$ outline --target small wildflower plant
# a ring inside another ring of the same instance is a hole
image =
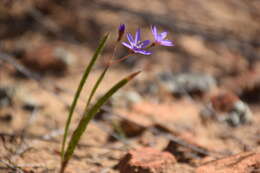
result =
[[[87,127],[90,121],[98,112],[104,103],[106,103],[111,96],[124,86],[137,75],[141,72],[139,71],[135,72],[127,76],[118,82],[91,106],[90,105],[92,99],[103,79],[106,73],[110,67],[114,64],[122,61],[128,58],[131,54],[151,55],[153,53],[149,49],[158,45],[165,46],[174,46],[171,40],[166,40],[167,32],[163,32],[159,34],[156,27],[154,26],[151,27],[154,38],[153,41],[147,40],[141,41],[141,31],[139,28],[136,32],[134,38],[131,33],[127,33],[126,35],[128,42],[121,42],[122,45],[129,49],[129,54],[116,60],[113,59],[116,49],[120,44],[120,43],[123,38],[126,28],[125,24],[121,24],[118,29],[118,36],[115,44],[113,53],[111,57],[109,58],[108,63],[100,75],[92,89],[85,106],[82,118],[71,136],[69,140],[67,146],[66,144],[68,136],[68,133],[73,114],[75,109],[82,90],[93,67],[102,51],[109,36],[107,33],[100,42],[95,52],[85,70],[79,84],[70,108],[65,127],[64,132],[61,149],[61,164],[60,173],[64,172],[67,165],[73,154],[75,149],[78,144],[80,139]]]

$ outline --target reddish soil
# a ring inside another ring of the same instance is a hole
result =
[[[259,59],[260,1],[254,0],[249,1],[237,0],[199,1],[187,0],[144,1],[132,0],[121,1],[109,0],[92,1],[88,0],[29,0],[25,1],[13,0],[0,1],[0,168],[0,172],[46,173],[59,171],[60,163],[60,150],[63,131],[68,113],[68,108],[71,103],[82,74],[100,39],[106,32],[111,32],[111,37],[99,62],[95,67],[84,89],[72,122],[70,134],[73,132],[81,116],[88,94],[102,70],[107,57],[111,56],[119,23],[127,23],[127,32],[133,32],[140,27],[143,39],[152,38],[150,27],[153,23],[162,30],[169,31],[168,40],[174,40],[175,47],[154,48],[152,56],[132,56],[124,62],[114,65],[109,71],[97,93],[95,100],[99,97],[119,80],[130,73],[141,69],[143,73],[139,75],[111,99],[91,122],[83,136],[65,172],[70,173],[176,173],[189,173],[193,172],[204,173],[253,173],[260,172],[259,160],[260,148],[260,64]],[[205,89],[203,80],[194,80],[193,74],[210,76],[216,82]],[[118,47],[116,56],[120,57],[128,52],[124,47]],[[170,85],[159,74],[173,74]],[[189,78],[182,78],[176,79],[179,74],[188,74]],[[243,115],[250,115],[247,120]]]

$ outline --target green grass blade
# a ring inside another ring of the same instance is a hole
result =
[[[80,138],[86,129],[90,121],[96,114],[100,109],[103,104],[116,92],[126,84],[138,74],[141,72],[136,72],[125,78],[120,81],[116,84],[104,95],[88,110],[90,111],[85,112],[76,129],[72,135],[70,140],[66,151],[64,155],[64,159],[61,166],[61,172],[63,172],[74,151],[80,139]]]
[[[84,113],[85,112],[86,112],[89,105],[97,89],[104,77],[109,67],[110,66],[106,66],[106,67],[99,77],[94,86],[88,99],[87,102],[85,109]]]
[[[91,60],[88,65],[84,72],[84,73],[81,80],[78,88],[76,92],[72,103],[70,109],[68,117],[66,123],[64,131],[64,135],[63,138],[61,151],[62,159],[64,158],[65,143],[66,143],[68,132],[72,117],[74,111],[79,97],[85,83],[92,68],[103,49],[106,41],[107,41],[109,34],[105,35],[104,38],[100,41],[99,45],[91,59]]]

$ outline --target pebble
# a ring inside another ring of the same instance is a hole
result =
[[[220,93],[211,97],[210,100],[200,112],[200,116],[203,122],[207,122],[209,120],[216,120],[219,122],[226,122],[229,126],[236,127],[240,125],[245,124],[252,122],[253,118],[252,112],[251,111],[248,105],[239,99],[234,93],[228,92],[223,92],[225,93]]]
[[[158,78],[163,88],[174,95],[185,95],[186,93],[191,94],[202,94],[207,92],[211,89],[217,86],[217,83],[215,79],[211,76],[205,74],[193,73],[187,73],[173,74],[169,72],[163,72],[158,75]]]
[[[120,173],[172,173],[172,170],[173,166],[176,162],[176,160],[174,156],[167,152],[162,152],[152,148],[148,147],[144,147],[135,150],[131,150],[122,158],[117,166],[117,170],[118,168]]]
[[[11,87],[0,87],[0,108],[2,107],[6,107],[11,105],[12,103],[12,98],[14,94],[14,89]]]

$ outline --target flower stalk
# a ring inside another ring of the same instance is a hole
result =
[[[164,46],[171,46],[175,45],[170,41],[166,40],[167,32],[158,33],[156,27],[152,25],[152,32],[154,37],[154,41],[147,40],[141,41],[141,31],[139,28],[136,32],[134,38],[131,33],[127,33],[126,36],[128,42],[123,42],[121,43],[124,47],[128,48],[130,53],[125,56],[113,61],[114,56],[116,51],[125,33],[126,28],[124,24],[121,24],[118,29],[118,36],[116,40],[112,55],[108,58],[108,62],[106,66],[100,75],[95,83],[87,100],[84,110],[83,115],[79,123],[74,131],[71,136],[67,146],[66,145],[68,134],[69,129],[74,112],[79,98],[84,86],[93,67],[102,51],[109,36],[108,34],[101,40],[99,45],[86,68],[79,84],[70,108],[64,130],[64,134],[62,142],[61,151],[61,164],[60,173],[64,173],[69,161],[73,154],[75,149],[78,144],[81,137],[87,128],[90,121],[98,113],[102,106],[104,104],[108,101],[111,96],[124,86],[136,76],[140,73],[140,71],[133,73],[119,81],[91,106],[92,100],[98,88],[103,80],[105,75],[110,67],[115,64],[120,62],[130,57],[130,55],[137,54],[147,55],[151,55],[153,53],[146,49],[159,45]]]

